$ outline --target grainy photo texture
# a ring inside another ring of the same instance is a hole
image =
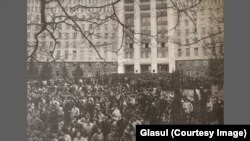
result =
[[[27,140],[32,141],[135,141],[135,125],[164,124],[223,124],[224,102],[224,40],[224,17],[223,12],[224,0],[27,0]]]

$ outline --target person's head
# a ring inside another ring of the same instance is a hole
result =
[[[68,133],[68,129],[65,127],[61,130],[61,134],[64,135]]]
[[[133,130],[133,126],[130,124],[128,124],[126,128],[128,132],[129,131],[132,131]]]
[[[152,102],[152,106],[155,106],[155,102]]]
[[[76,133],[76,137],[80,138],[82,135],[81,131],[79,130],[77,130]]]
[[[59,140],[57,141],[65,141],[65,139],[63,138],[59,138]]]
[[[85,119],[86,124],[87,123],[91,122],[90,121],[88,117]]]
[[[102,131],[100,127],[97,128],[97,132],[99,135]]]

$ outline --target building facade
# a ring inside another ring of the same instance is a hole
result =
[[[155,73],[172,72],[176,70],[179,70],[190,76],[196,75],[197,76],[206,75],[206,72],[209,66],[209,61],[219,54],[222,55],[224,47],[223,42],[224,31],[223,10],[224,0],[203,0],[200,4],[198,0],[187,0],[183,1],[181,0],[176,3],[181,10],[195,5],[195,8],[180,13],[177,8],[170,8],[175,6],[170,0],[123,0],[119,4],[120,9],[125,9],[119,11],[120,19],[130,28],[125,34],[124,41],[120,38],[118,38],[118,44],[122,44],[123,47],[120,51],[118,57],[118,73]],[[118,37],[122,35],[122,27],[118,27]]]
[[[94,76],[98,73],[102,74],[111,73],[115,73],[117,70],[117,54],[115,54],[116,48],[117,24],[108,19],[100,24],[101,19],[103,19],[112,12],[111,7],[97,8],[78,8],[75,10],[72,9],[77,5],[84,5],[88,7],[103,5],[107,4],[111,0],[61,0],[62,8],[55,2],[51,2],[46,5],[46,21],[49,22],[59,23],[54,25],[54,29],[50,29],[57,40],[57,45],[50,35],[50,33],[45,31],[39,35],[38,39],[39,41],[39,47],[35,54],[35,62],[37,62],[38,68],[41,68],[41,64],[45,62],[54,62],[54,74],[60,74],[61,66],[66,65],[68,69],[69,76],[74,76],[74,71],[77,65],[80,65],[83,70],[83,77],[90,77]],[[32,52],[34,48],[33,46],[36,42],[35,35],[40,29],[39,24],[41,17],[41,5],[40,0],[28,0],[27,3],[27,46],[28,54]],[[74,24],[70,20],[66,20],[64,9],[71,17],[76,16],[76,21],[79,26],[86,37],[84,37]]]

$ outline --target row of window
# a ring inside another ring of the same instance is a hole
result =
[[[217,27],[217,31],[216,31],[215,27],[206,27],[208,28],[204,27],[200,28],[200,34],[204,35],[205,33],[206,35],[206,31],[207,32],[211,34],[215,32],[220,32],[222,31],[222,27],[220,26]],[[193,30],[195,29],[190,30],[192,29],[186,28],[185,31],[185,35],[188,36],[195,31]],[[176,30],[178,31],[176,32],[178,36],[181,36],[181,31],[183,30],[178,29],[180,30]]]
[[[166,72],[170,71],[169,70],[169,68],[168,64],[157,64],[157,68],[159,73]],[[152,69],[150,64],[142,64],[144,65],[140,65],[141,73],[150,73],[151,71],[151,69]],[[133,73],[134,71],[134,65],[125,65],[125,73]],[[135,72],[138,72],[138,70],[135,70]],[[154,73],[155,71],[156,70],[152,70]]]
[[[81,13],[86,12],[87,9],[90,12],[101,12],[99,13],[111,12],[112,10],[112,8],[110,7],[104,7],[102,8],[88,8],[90,9],[83,8],[79,8],[74,11],[75,12]],[[40,7],[39,5],[37,6],[29,6],[28,4],[27,9],[27,11],[30,12],[38,12],[40,11]],[[60,8],[62,7],[53,7],[47,10],[50,10],[50,12],[59,13],[59,12],[63,13],[64,11]],[[74,12],[70,9],[74,6],[70,7],[64,7],[64,10],[68,13],[72,13]]]
[[[89,52],[92,52],[94,49],[90,46],[86,46],[86,44],[84,45],[80,44],[79,46],[77,42],[63,42],[65,43],[64,46],[66,48],[84,48],[89,50]],[[97,42],[95,47],[99,50],[102,49],[105,51],[110,50],[116,50],[116,48],[114,44],[111,45],[106,42],[103,43]],[[46,41],[41,41],[40,44],[41,42],[41,46],[45,47],[45,46],[49,47],[53,47],[54,45],[54,41],[44,42]],[[62,46],[62,42],[58,42],[56,47],[59,48],[63,47]],[[27,44],[30,45],[35,44],[35,43],[28,41]]]
[[[61,50],[57,50],[56,53],[56,59],[63,59],[68,60],[70,56],[72,56],[72,60],[76,60],[77,59],[77,55],[81,54],[80,55],[80,59],[84,59],[85,56],[86,58],[86,53],[85,55],[83,50],[81,51],[80,52],[80,53],[75,50],[72,51],[72,55],[68,50],[65,50],[64,55],[61,54]],[[87,55],[88,60],[97,59],[95,60],[100,60],[100,57],[98,56],[93,55],[91,51],[89,54],[88,52],[88,57]],[[100,52],[99,52],[102,56],[103,58],[108,59],[108,55],[108,52],[106,51],[102,52],[104,53]],[[110,59],[114,59],[114,58],[113,54],[112,56],[109,56],[110,57],[112,58]]]
[[[166,47],[166,43],[165,42],[161,42],[156,45],[160,48],[165,48]],[[141,47],[142,45],[142,48],[150,48],[149,43],[142,43]],[[131,49],[135,48],[133,46],[133,43],[129,43],[128,45],[127,43],[127,48]]]
[[[189,48],[184,49],[180,48],[178,50],[178,57],[183,57],[185,55],[186,57],[190,57],[191,55],[191,49]],[[193,48],[194,55],[193,53],[194,56],[199,56],[199,53],[200,49],[199,51],[200,48]],[[203,49],[202,52],[203,50],[203,55],[206,56],[208,55],[208,49],[206,48],[202,48]],[[215,51],[213,49],[215,48],[213,48],[212,51]],[[185,49],[185,54],[182,52],[184,52]]]
[[[93,39],[93,35],[96,39],[106,39],[110,38],[115,39],[116,37],[116,33],[112,33],[110,37],[110,34],[108,33],[104,33],[102,36],[101,33],[95,33],[97,34],[92,35],[94,34],[91,34],[87,37],[92,40]],[[67,40],[70,39],[77,39],[79,37],[82,37],[80,38],[85,39],[85,37],[84,36],[80,34],[82,36],[79,36],[79,33],[75,33],[77,32],[73,33],[64,33],[64,34],[63,38],[61,33],[58,33],[58,38],[62,38]],[[52,38],[49,36],[46,35],[48,34],[45,34],[40,37],[44,40],[46,40],[48,38]],[[29,39],[31,38],[31,34],[29,31],[27,34],[27,38]]]
[[[178,50],[178,57],[183,57],[184,55],[187,57],[190,57],[191,55],[191,50],[190,48],[186,48],[184,51],[184,49],[180,48]],[[157,54],[157,58],[167,58],[168,56],[168,52],[167,50],[165,51],[158,51]],[[151,58],[151,52],[146,51],[142,51],[141,54],[141,58]],[[127,59],[132,59],[134,55],[133,53],[135,52],[125,52],[125,54],[124,58]],[[199,56],[199,48],[193,48],[194,56]],[[207,56],[208,54],[208,50],[205,48],[203,48],[203,55]],[[185,54],[183,53],[185,51]],[[214,51],[213,49],[212,51]]]
[[[168,51],[158,51],[157,54],[157,58],[167,58],[168,56]],[[141,58],[151,58],[151,52],[146,51],[142,51],[141,54]],[[133,59],[134,54],[133,53],[135,52],[125,52],[125,54],[124,58],[127,59]]]

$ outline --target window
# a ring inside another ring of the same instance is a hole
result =
[[[222,28],[220,27],[218,27],[218,31],[221,32],[222,30]]]
[[[165,34],[163,33],[159,34],[161,35],[161,38],[165,38]]]
[[[40,19],[39,15],[36,15],[36,20],[39,20]]]
[[[162,55],[160,51],[157,52],[157,57],[160,58],[161,58],[161,54]]]
[[[109,38],[108,37],[108,33],[105,33],[105,39]]]
[[[189,36],[189,29],[186,29],[185,34],[186,32],[186,36]]]
[[[117,29],[115,24],[112,24],[113,30],[115,31]]]
[[[200,34],[204,35],[206,31],[205,27],[204,29],[203,27],[201,30],[202,33]]]
[[[196,70],[196,75],[199,76],[199,72],[197,71]]]
[[[69,42],[65,42],[65,48],[69,48]]]
[[[216,11],[218,15],[220,12],[220,8],[217,8]]]
[[[62,29],[62,25],[60,23],[58,26],[59,31],[60,30]]]
[[[65,58],[67,61],[68,57],[68,50],[66,50],[65,53]]]
[[[145,43],[145,48],[149,48],[149,43]]]
[[[182,55],[182,50],[180,49],[178,49],[178,57],[181,57]]]
[[[112,33],[112,38],[115,38],[115,33]]]
[[[162,54],[162,58],[167,58],[168,52],[169,51],[163,51]]]
[[[132,60],[133,56],[133,52],[130,52],[130,57]]]
[[[77,37],[77,33],[73,33],[73,38],[76,39]]]
[[[58,48],[61,48],[61,42],[58,42],[57,45]]]
[[[76,42],[73,42],[73,48],[74,48],[78,47],[76,46]]]
[[[165,42],[161,42],[161,46],[162,48],[165,47]]]
[[[100,35],[101,37],[100,33],[97,33],[97,39],[100,39]]]
[[[73,60],[75,60],[77,56],[77,51],[74,50],[73,53]]]
[[[57,50],[56,59],[59,59],[60,57],[60,50]]]
[[[211,51],[212,55],[216,55],[216,52],[214,47],[210,49],[212,50]]]
[[[90,34],[89,37],[90,40],[92,40],[92,34]]]
[[[213,34],[213,27],[210,27],[210,34]]]
[[[109,25],[105,24],[105,30],[108,30],[108,26]]]
[[[106,60],[107,58],[108,54],[107,56],[107,51],[104,51],[104,56]]]
[[[194,48],[195,57],[196,56],[198,56],[198,48]]]
[[[212,8],[209,8],[209,13],[212,14],[213,10]]]
[[[177,30],[177,35],[180,36],[181,36],[181,30]]]
[[[185,26],[188,26],[189,22],[188,20],[185,20]]]
[[[188,38],[187,40],[186,38],[186,44],[189,44],[190,43]]]
[[[133,49],[133,44],[131,42],[129,45],[130,50],[131,49]]]
[[[58,33],[58,38],[61,38],[61,33]]]
[[[53,42],[51,40],[50,45],[50,47],[53,47]]]
[[[125,57],[124,55],[125,59],[128,58],[128,52],[125,52]]]
[[[66,30],[69,30],[70,29],[70,25],[67,24],[66,26]]]
[[[89,30],[92,29],[93,25],[91,24],[89,24]]]
[[[198,38],[196,37],[194,37],[193,40],[195,43],[198,42]]]
[[[205,48],[203,48],[203,55],[206,56],[208,55],[207,49]]]
[[[81,27],[84,32],[85,29],[85,24],[81,24]]]
[[[149,58],[148,53],[149,52],[142,52],[144,53],[144,57],[147,58]],[[143,56],[142,57],[143,59]]]
[[[97,26],[97,30],[100,31],[100,26]]]
[[[202,16],[205,15],[205,10],[203,9],[201,9],[201,14]]]
[[[189,57],[190,55],[190,48],[186,48],[186,56]]]
[[[65,33],[65,38],[68,39],[69,39],[69,33]]]

